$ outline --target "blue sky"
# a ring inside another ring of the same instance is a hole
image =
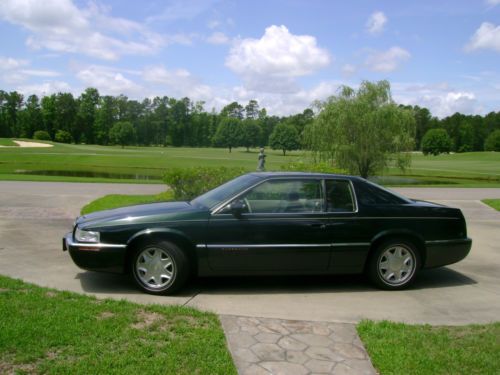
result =
[[[78,95],[87,87],[96,87],[101,94],[124,95],[136,99],[161,95],[204,101],[206,110],[217,109],[235,100],[243,104],[254,98],[272,114],[283,115],[300,112],[316,100],[323,100],[337,92],[339,86],[344,84],[355,87],[363,80],[387,80],[391,82],[393,97],[397,102],[428,107],[434,115],[441,117],[455,113],[482,114],[500,110],[500,0],[454,1],[399,1],[255,0],[251,1],[221,0],[148,1],[2,0],[0,11],[0,89],[42,95],[62,91]]]

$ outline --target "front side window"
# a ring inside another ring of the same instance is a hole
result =
[[[327,212],[355,212],[355,205],[353,193],[350,182],[346,180],[326,180],[326,190]]]
[[[321,182],[318,180],[271,180],[263,183],[254,188],[239,198],[243,200],[247,208],[247,213],[303,213],[320,212],[323,208],[323,203]]]

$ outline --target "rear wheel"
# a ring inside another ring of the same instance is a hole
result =
[[[148,293],[157,295],[173,293],[183,286],[189,274],[189,266],[187,256],[176,244],[166,241],[160,241],[141,246],[135,254],[132,260],[132,272],[135,283],[139,288]]]
[[[420,267],[420,255],[415,245],[408,241],[395,239],[384,242],[378,247],[370,258],[367,271],[369,278],[374,284],[383,289],[390,290],[397,290],[406,288],[414,282],[417,272]]]

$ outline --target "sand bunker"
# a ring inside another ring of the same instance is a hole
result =
[[[13,142],[18,144],[18,146],[0,146],[1,147],[53,147],[53,145],[51,144],[41,143],[37,142],[23,141],[13,141]]]

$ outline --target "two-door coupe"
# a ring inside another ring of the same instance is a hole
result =
[[[74,262],[80,267],[88,270],[131,273],[138,287],[151,294],[167,294],[178,290],[192,274],[203,276],[232,275],[309,274],[336,274],[365,273],[378,286],[385,289],[401,289],[411,285],[420,269],[446,265],[462,260],[469,253],[472,241],[467,236],[466,223],[461,210],[433,203],[408,199],[361,178],[352,176],[306,173],[268,173],[264,172],[242,175],[188,202],[168,202],[134,206],[92,213],[78,218],[72,231],[63,238],[63,250],[68,250]]]

